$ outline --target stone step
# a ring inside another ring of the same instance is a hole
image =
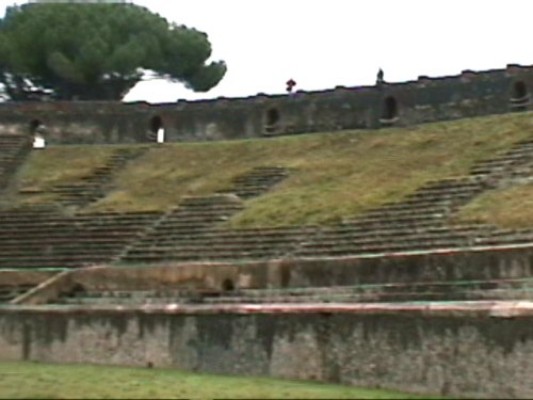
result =
[[[278,246],[274,249],[270,244],[256,243],[253,244],[249,243],[245,245],[241,243],[227,244],[221,244],[207,243],[205,244],[199,244],[177,245],[173,246],[168,244],[162,245],[154,245],[147,247],[135,247],[128,251],[128,255],[143,254],[149,253],[154,255],[159,254],[167,254],[193,252],[209,253],[222,251],[239,253],[244,252],[257,252],[259,251],[263,253],[274,252],[278,252],[287,246]]]
[[[356,219],[347,222],[345,223],[354,226],[364,227],[368,229],[372,229],[377,226],[380,227],[385,226],[402,224],[404,225],[411,224],[414,226],[437,226],[442,224],[446,216],[444,215],[433,214],[429,215],[419,215],[414,214],[410,215],[405,215],[393,216],[395,215],[373,216],[365,217],[364,215]]]
[[[26,256],[31,257],[52,256],[60,256],[81,255],[85,254],[90,256],[94,254],[105,255],[107,256],[112,255],[119,254],[123,247],[122,245],[115,245],[102,248],[95,246],[90,247],[74,246],[48,248],[44,247],[10,248],[0,247],[0,254],[4,257],[19,257]]]
[[[277,253],[249,252],[220,251],[211,253],[203,252],[177,252],[166,254],[128,254],[121,258],[120,262],[140,263],[161,262],[172,261],[176,262],[187,261],[205,261],[248,260],[256,260],[272,258]]]
[[[111,261],[111,257],[104,257],[79,258],[73,257],[50,257],[30,258],[24,258],[20,257],[12,258],[8,258],[0,257],[0,268],[15,269],[55,268],[75,268],[90,265],[97,263],[102,263]]]
[[[414,242],[410,241],[389,243],[385,242],[379,243],[380,242],[366,244],[340,245],[331,247],[303,246],[293,253],[295,257],[335,256],[355,255],[360,254],[381,253],[385,253],[405,251],[414,251],[459,248],[467,247],[470,245],[468,241],[463,239],[451,239],[434,240],[422,242]]]
[[[133,247],[137,249],[144,248],[149,248],[153,246],[196,246],[194,245],[203,246],[233,245],[246,246],[264,245],[267,246],[277,246],[292,245],[299,242],[302,238],[297,236],[293,237],[273,237],[263,238],[247,237],[239,238],[223,237],[224,236],[216,238],[205,238],[201,237],[193,238],[183,238],[169,239],[165,240],[164,238],[151,240],[141,240]]]

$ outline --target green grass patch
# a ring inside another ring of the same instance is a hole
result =
[[[9,199],[20,204],[39,204],[53,202],[58,196],[47,191],[54,186],[62,184],[69,184],[77,182],[80,178],[89,174],[95,169],[103,165],[112,155],[115,150],[128,146],[67,146],[51,146],[44,150],[30,152],[28,161],[22,165],[16,175],[16,182],[13,186],[12,194],[22,190],[26,195],[14,195],[15,199]]]
[[[84,365],[64,365],[23,362],[0,363],[0,398],[7,399],[74,399],[78,398],[87,399],[166,399],[177,398],[206,399],[218,398],[267,399],[332,399],[425,399],[431,397],[408,394],[392,391],[361,389],[347,386],[263,378],[249,378],[196,374],[167,369],[155,369]]]
[[[530,228],[533,226],[533,183],[494,190],[484,193],[462,208],[454,217],[457,221],[471,222],[469,221],[494,224],[500,227],[513,229]]]
[[[427,124],[414,127],[299,135],[275,138],[201,143],[168,143],[162,146],[153,146],[141,157],[133,161],[115,177],[113,189],[107,197],[90,206],[89,210],[164,210],[177,205],[184,196],[208,194],[231,187],[231,179],[257,166],[281,166],[290,169],[290,176],[265,195],[247,201],[245,210],[227,223],[234,227],[256,227],[334,223],[390,201],[399,200],[430,180],[464,175],[476,161],[492,157],[506,150],[516,141],[533,137],[532,113],[521,113]],[[20,177],[22,185],[46,185],[73,180],[102,159],[101,149],[109,150],[112,146],[71,146],[46,149],[30,159]]]

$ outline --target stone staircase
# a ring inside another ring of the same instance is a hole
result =
[[[0,192],[6,188],[12,175],[17,169],[31,149],[31,144],[29,138],[23,135],[16,135],[0,134]]]
[[[142,155],[148,149],[144,148],[137,148],[133,149],[119,149],[102,165],[96,168],[87,175],[80,178],[76,183],[72,183],[57,185],[47,191],[58,195],[55,201],[65,205],[81,207],[85,206],[104,197],[108,190],[108,184],[110,183],[112,176],[128,162]]]

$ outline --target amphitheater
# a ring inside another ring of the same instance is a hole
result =
[[[461,218],[464,208],[496,193],[508,193],[509,203],[527,206],[533,174],[533,117],[529,92],[533,85],[533,67],[510,65],[504,69],[480,72],[464,71],[459,75],[439,78],[419,77],[417,81],[277,96],[261,94],[248,98],[179,102],[171,104],[72,102],[7,103],[0,105],[0,361],[25,360],[65,363],[91,363],[179,368],[192,371],[311,380],[468,398],[532,398],[533,390],[533,222],[523,218],[509,226],[484,218]],[[326,201],[340,179],[344,182],[342,202]],[[338,162],[321,168],[321,156]],[[170,186],[157,184],[171,175],[176,178]],[[371,176],[370,187],[363,186],[365,176]],[[384,160],[376,170],[370,162]],[[311,211],[292,220],[304,208]]]

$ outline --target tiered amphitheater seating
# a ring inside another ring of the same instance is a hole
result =
[[[15,172],[17,168],[31,149],[31,145],[28,137],[21,135],[0,134],[0,191],[6,187],[10,177]]]
[[[164,261],[233,260],[250,260],[284,258],[311,258],[365,255],[384,257],[391,253],[442,250],[506,244],[533,243],[533,230],[506,230],[485,224],[450,224],[449,218],[456,209],[486,190],[495,187],[501,182],[515,177],[518,170],[522,177],[529,176],[527,167],[531,161],[528,153],[533,146],[533,142],[522,142],[502,156],[475,165],[468,176],[430,182],[402,200],[369,211],[359,217],[335,226],[323,227],[295,227],[260,229],[223,229],[218,224],[243,208],[240,196],[222,195],[189,198],[164,216],[129,245],[120,258],[120,263],[151,263]],[[242,303],[271,303],[374,302],[522,299],[533,300],[533,279],[529,277],[517,277],[513,279],[488,280],[417,282],[381,282],[377,284],[307,288],[218,290],[208,292],[183,288],[163,291],[137,290],[88,291],[71,296],[64,296],[59,301],[66,304],[128,304],[193,303],[215,304]],[[247,199],[249,192],[246,188],[253,174],[235,180],[235,191]]]
[[[370,253],[384,253],[458,248],[504,244],[533,243],[533,229],[515,230],[500,229],[488,224],[449,224],[449,218],[459,207],[467,203],[483,192],[517,177],[532,177],[533,157],[533,141],[527,140],[516,144],[507,152],[497,157],[477,163],[466,177],[452,178],[430,182],[402,200],[379,207],[341,225],[323,228],[300,247],[292,256],[299,257],[316,257],[354,255]]]
[[[232,188],[216,195],[201,197],[193,197],[185,200],[156,227],[127,251],[121,261],[127,263],[136,263],[172,261],[244,259],[273,258],[282,255],[289,251],[307,230],[295,228],[248,230],[232,230],[222,229],[216,226],[244,208],[241,198],[249,198],[262,194],[287,176],[287,172],[282,168],[274,167],[260,167],[236,178]]]
[[[480,176],[498,176],[503,177],[505,176],[512,177],[518,174],[525,174],[531,177],[531,167],[533,167],[533,139],[516,142],[509,151],[494,158],[477,163],[471,170],[471,175]],[[524,169],[519,167],[527,167]]]
[[[503,230],[487,224],[449,224],[450,216],[461,206],[467,203],[486,190],[495,187],[502,181],[516,176],[517,169],[524,175],[532,158],[533,141],[525,141],[516,144],[506,153],[491,160],[484,161],[475,165],[468,176],[444,179],[430,182],[402,200],[373,209],[354,219],[329,227],[293,227],[261,229],[224,229],[217,226],[216,213],[212,218],[200,208],[195,209],[203,215],[200,231],[194,224],[195,217],[191,219],[190,205],[185,204],[165,222],[147,237],[133,245],[121,261],[127,262],[187,261],[200,260],[222,261],[227,260],[250,260],[291,257],[300,258],[331,257],[373,254],[465,248],[501,244],[533,242],[533,230]],[[270,187],[270,182],[278,182],[286,172],[277,168],[259,168],[235,179],[234,192],[245,199]],[[236,208],[223,215],[225,219],[239,210]],[[259,182],[269,182],[262,186]]]
[[[201,259],[205,257],[203,252],[208,250],[204,239],[210,232],[214,225],[227,219],[235,213],[243,209],[242,201],[238,197],[220,194],[220,195],[187,198],[176,208],[168,213],[156,226],[127,250],[121,261],[131,263],[140,263],[172,260],[176,261]]]
[[[112,175],[125,165],[129,161],[142,155],[146,150],[146,148],[135,148],[133,149],[118,149],[103,165],[96,168],[89,174],[81,178],[78,182],[70,184],[63,184],[55,186],[48,191],[59,195],[58,202],[67,205],[84,206],[106,196],[106,185],[110,182]]]
[[[312,228],[283,228],[230,230],[213,227],[200,232],[192,228],[189,234],[174,235],[170,232],[158,231],[131,248],[121,262],[149,262],[172,261],[196,261],[249,260],[281,258],[292,251],[306,236]]]
[[[385,205],[370,211],[357,218],[336,226],[324,228],[306,242],[295,252],[294,257],[305,257],[336,256],[369,253],[379,253],[469,246],[476,235],[485,228],[477,224],[450,226],[446,224],[451,212],[483,191],[485,187],[484,181],[471,178],[458,178],[438,181],[429,183],[401,201]]]
[[[157,219],[161,213],[144,212],[134,213],[100,213],[65,216],[51,208],[30,208],[0,211],[0,268],[7,269],[50,268],[74,268],[101,262],[110,262],[132,241]]]

